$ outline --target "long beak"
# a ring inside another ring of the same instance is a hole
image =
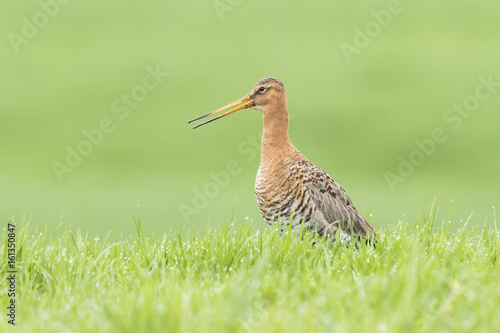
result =
[[[249,95],[247,95],[242,98],[236,101],[218,109],[193,119],[187,123],[191,123],[195,121],[216,113],[228,110],[230,110],[218,116],[195,126],[192,128],[194,129],[211,122],[242,109],[249,108],[254,106],[254,99]]]

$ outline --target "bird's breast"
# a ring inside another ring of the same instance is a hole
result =
[[[302,181],[303,177],[293,172],[293,168],[290,164],[280,163],[271,167],[261,164],[256,177],[255,190],[256,198],[263,218],[270,224],[279,223],[282,230],[286,229],[292,220],[292,228],[299,227],[302,221],[307,225],[313,210],[310,199],[305,186]]]

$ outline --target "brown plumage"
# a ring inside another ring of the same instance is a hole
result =
[[[262,215],[269,224],[279,223],[281,230],[287,230],[291,221],[293,230],[299,231],[302,225],[308,229],[326,237],[341,238],[350,244],[352,236],[376,242],[376,236],[374,230],[363,217],[359,214],[346,193],[327,173],[313,164],[293,146],[288,135],[288,115],[285,88],[280,80],[271,77],[263,79],[256,83],[249,94],[238,100],[226,106],[194,119],[191,122],[218,112],[230,110],[193,128],[198,127],[242,109],[253,108],[262,111],[264,127],[262,142],[261,161],[256,178],[255,193]]]

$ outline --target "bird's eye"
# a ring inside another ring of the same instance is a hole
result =
[[[260,86],[258,90],[261,94],[262,93],[267,89],[263,86]]]

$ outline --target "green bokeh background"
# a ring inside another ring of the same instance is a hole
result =
[[[447,109],[473,95],[482,75],[500,83],[500,3],[496,1],[400,1],[401,10],[348,61],[341,49],[341,43],[355,44],[356,28],[363,30],[375,21],[372,11],[388,10],[388,1],[175,1],[72,1],[57,5],[47,0],[9,3],[0,13],[0,154],[0,218],[5,222],[27,220],[53,230],[59,223],[98,233],[117,228],[126,233],[134,231],[134,218],[140,217],[146,231],[188,226],[200,229],[227,219],[253,219],[257,228],[265,228],[253,195],[254,179],[259,163],[259,152],[249,144],[260,137],[263,119],[259,111],[248,109],[194,131],[186,121],[245,95],[257,80],[269,76],[279,77],[287,87],[291,140],[309,159],[329,173],[346,189],[360,211],[378,226],[391,224],[404,217],[413,219],[437,197],[442,218],[446,218],[453,199],[452,219],[457,227],[473,213],[470,223],[493,225],[494,206],[499,204],[500,134],[500,86],[455,130],[442,118]],[[67,145],[74,149],[85,138],[81,131],[95,129],[104,118],[109,118],[115,127],[72,172],[59,181],[51,165],[55,161],[65,163]],[[417,148],[414,141],[429,138],[434,128],[442,128],[448,136],[405,181],[397,184],[392,192],[383,174],[397,171],[400,155],[406,158]],[[121,120],[111,103],[141,86],[148,68],[158,68],[170,74]],[[240,170],[203,205],[194,206],[195,194],[213,182],[210,173],[220,173],[234,159]],[[34,35],[16,48],[11,43],[12,32],[21,36],[26,20],[33,22],[36,17],[40,26]],[[51,3],[52,17],[42,13],[41,3]],[[186,217],[180,210],[189,206],[197,210]]]

